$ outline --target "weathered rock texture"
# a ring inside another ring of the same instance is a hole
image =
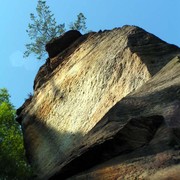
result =
[[[180,100],[180,64],[178,56],[180,53],[180,49],[174,45],[170,45],[140,28],[132,26],[125,26],[114,30],[95,33],[91,33],[80,37],[66,49],[53,58],[49,58],[45,64],[41,68],[35,80],[34,89],[34,95],[30,101],[18,111],[18,120],[22,125],[27,155],[30,162],[34,168],[38,179],[64,179],[68,178],[73,179],[141,179],[150,177],[155,178],[160,174],[152,175],[163,168],[167,168],[179,162],[179,151],[173,149],[178,147],[180,134],[179,130]]]
[[[82,148],[78,152],[78,158],[70,157],[73,161],[67,163],[61,170],[57,177],[67,177],[67,170],[73,167],[78,167],[74,172],[79,172],[85,167],[77,166],[81,161],[85,164],[90,160],[94,165],[102,163],[105,160],[111,159],[110,161],[93,168],[86,173],[69,179],[117,179],[115,178],[124,179],[178,179],[179,175],[180,151],[180,89],[180,61],[178,57],[175,57],[169,64],[143,86],[123,99],[115,105],[89,133],[81,144]],[[110,158],[117,156],[119,156],[113,159]]]

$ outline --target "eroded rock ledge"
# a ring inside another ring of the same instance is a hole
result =
[[[173,45],[168,44],[151,34],[138,27],[132,26],[126,26],[112,30],[96,33],[92,33],[77,37],[62,52],[59,46],[60,51],[48,59],[46,63],[41,67],[36,77],[34,85],[34,95],[31,100],[27,101],[18,112],[18,120],[22,125],[27,156],[34,169],[38,179],[112,179],[116,178],[125,179],[146,178],[162,169],[176,164],[173,158],[179,161],[178,151],[179,143],[180,77],[180,66],[179,59],[180,49]],[[153,161],[158,157],[163,160],[157,161]],[[144,165],[146,170],[141,170]],[[158,168],[155,163],[159,163]]]

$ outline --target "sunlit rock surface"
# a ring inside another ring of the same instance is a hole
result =
[[[22,125],[27,156],[34,169],[38,179],[65,179],[72,176],[72,179],[114,179],[118,178],[123,179],[127,173],[127,176],[133,173],[135,178],[141,176],[145,172],[144,177],[154,174],[156,167],[152,163],[152,173],[149,169],[149,162],[144,162],[147,166],[147,172],[137,168],[131,168],[131,164],[135,161],[134,158],[140,158],[136,161],[143,165],[144,160],[139,159],[148,155],[150,161],[161,152],[168,151],[173,151],[171,147],[178,147],[179,133],[178,127],[179,123],[179,91],[180,80],[179,75],[180,71],[179,60],[178,56],[180,52],[179,48],[173,45],[168,44],[151,34],[138,27],[132,26],[125,26],[114,30],[95,33],[91,33],[81,36],[53,58],[49,58],[45,64],[41,67],[35,79],[34,88],[34,94],[30,101],[18,110],[18,120]],[[112,159],[117,157],[115,161],[108,162]],[[123,177],[123,173],[119,174],[120,171],[125,171]],[[164,143],[161,148],[160,142]],[[167,138],[163,139],[166,134]]]
[[[73,161],[67,163],[55,177],[62,178],[67,177],[68,169],[73,169],[75,173],[79,172],[79,174],[68,179],[118,179],[140,179],[163,180],[171,179],[178,180],[180,176],[179,170],[180,156],[180,57],[175,57],[156,75],[143,86],[123,99],[114,106],[88,134],[81,144],[81,149],[76,157],[70,157]],[[88,162],[92,162],[90,169],[86,167],[86,171],[82,173],[84,167],[78,164],[79,162],[83,162],[83,164],[88,164]]]

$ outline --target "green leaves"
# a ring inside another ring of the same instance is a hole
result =
[[[3,88],[1,89],[0,90],[0,104],[4,102],[9,102],[9,99],[10,97],[8,93],[7,89]]]
[[[87,28],[86,25],[86,17],[82,14],[84,13],[79,13],[78,17],[77,15],[77,20],[73,23],[70,24],[70,29],[75,30],[81,31],[85,32]]]
[[[28,28],[27,32],[29,37],[32,43],[26,44],[26,50],[24,53],[24,57],[28,57],[32,53],[36,55],[37,59],[41,59],[44,57],[45,53],[45,44],[53,38],[60,35],[65,32],[65,25],[63,24],[57,25],[56,21],[54,17],[54,16],[49,9],[49,6],[47,6],[45,1],[39,0],[38,1],[36,9],[37,15],[36,17],[32,12],[30,15],[31,22],[28,26]]]
[[[30,168],[26,162],[24,152],[23,139],[21,130],[19,125],[15,120],[15,110],[13,106],[10,102],[10,96],[8,93],[7,89],[3,88],[4,89],[0,89],[0,179],[27,179],[31,172]]]
[[[49,9],[49,6],[46,5],[46,1],[40,0],[38,0],[37,6],[36,9],[36,16],[32,13],[31,12],[30,17],[31,23],[28,24],[28,30],[26,30],[31,41],[31,42],[25,45],[26,46],[26,50],[24,53],[24,57],[28,57],[30,54],[34,54],[39,60],[43,58],[45,58],[44,57],[46,53],[45,49],[45,45],[53,38],[57,37],[63,34],[66,30],[65,25],[64,23],[57,25],[54,15]],[[86,19],[82,12],[77,16],[77,20],[69,26],[69,29],[71,29],[85,32],[87,28],[86,27]]]

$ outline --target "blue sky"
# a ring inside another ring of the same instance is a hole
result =
[[[54,14],[58,23],[66,23],[67,25],[71,22],[76,19],[76,15],[82,12],[86,16],[88,29],[95,31],[107,29],[112,29],[116,27],[120,27],[127,24],[132,25],[137,25],[154,34],[167,42],[180,46],[180,0],[103,0],[47,0],[47,3],[50,7],[50,9]],[[0,0],[0,55],[0,88],[5,87],[9,90],[11,96],[11,100],[15,107],[19,107],[24,101],[24,100],[32,90],[34,78],[39,68],[46,60],[39,61],[38,62],[34,56],[23,60],[23,53],[25,50],[25,44],[30,42],[26,32],[27,26],[30,21],[29,14],[35,12],[37,0]]]

